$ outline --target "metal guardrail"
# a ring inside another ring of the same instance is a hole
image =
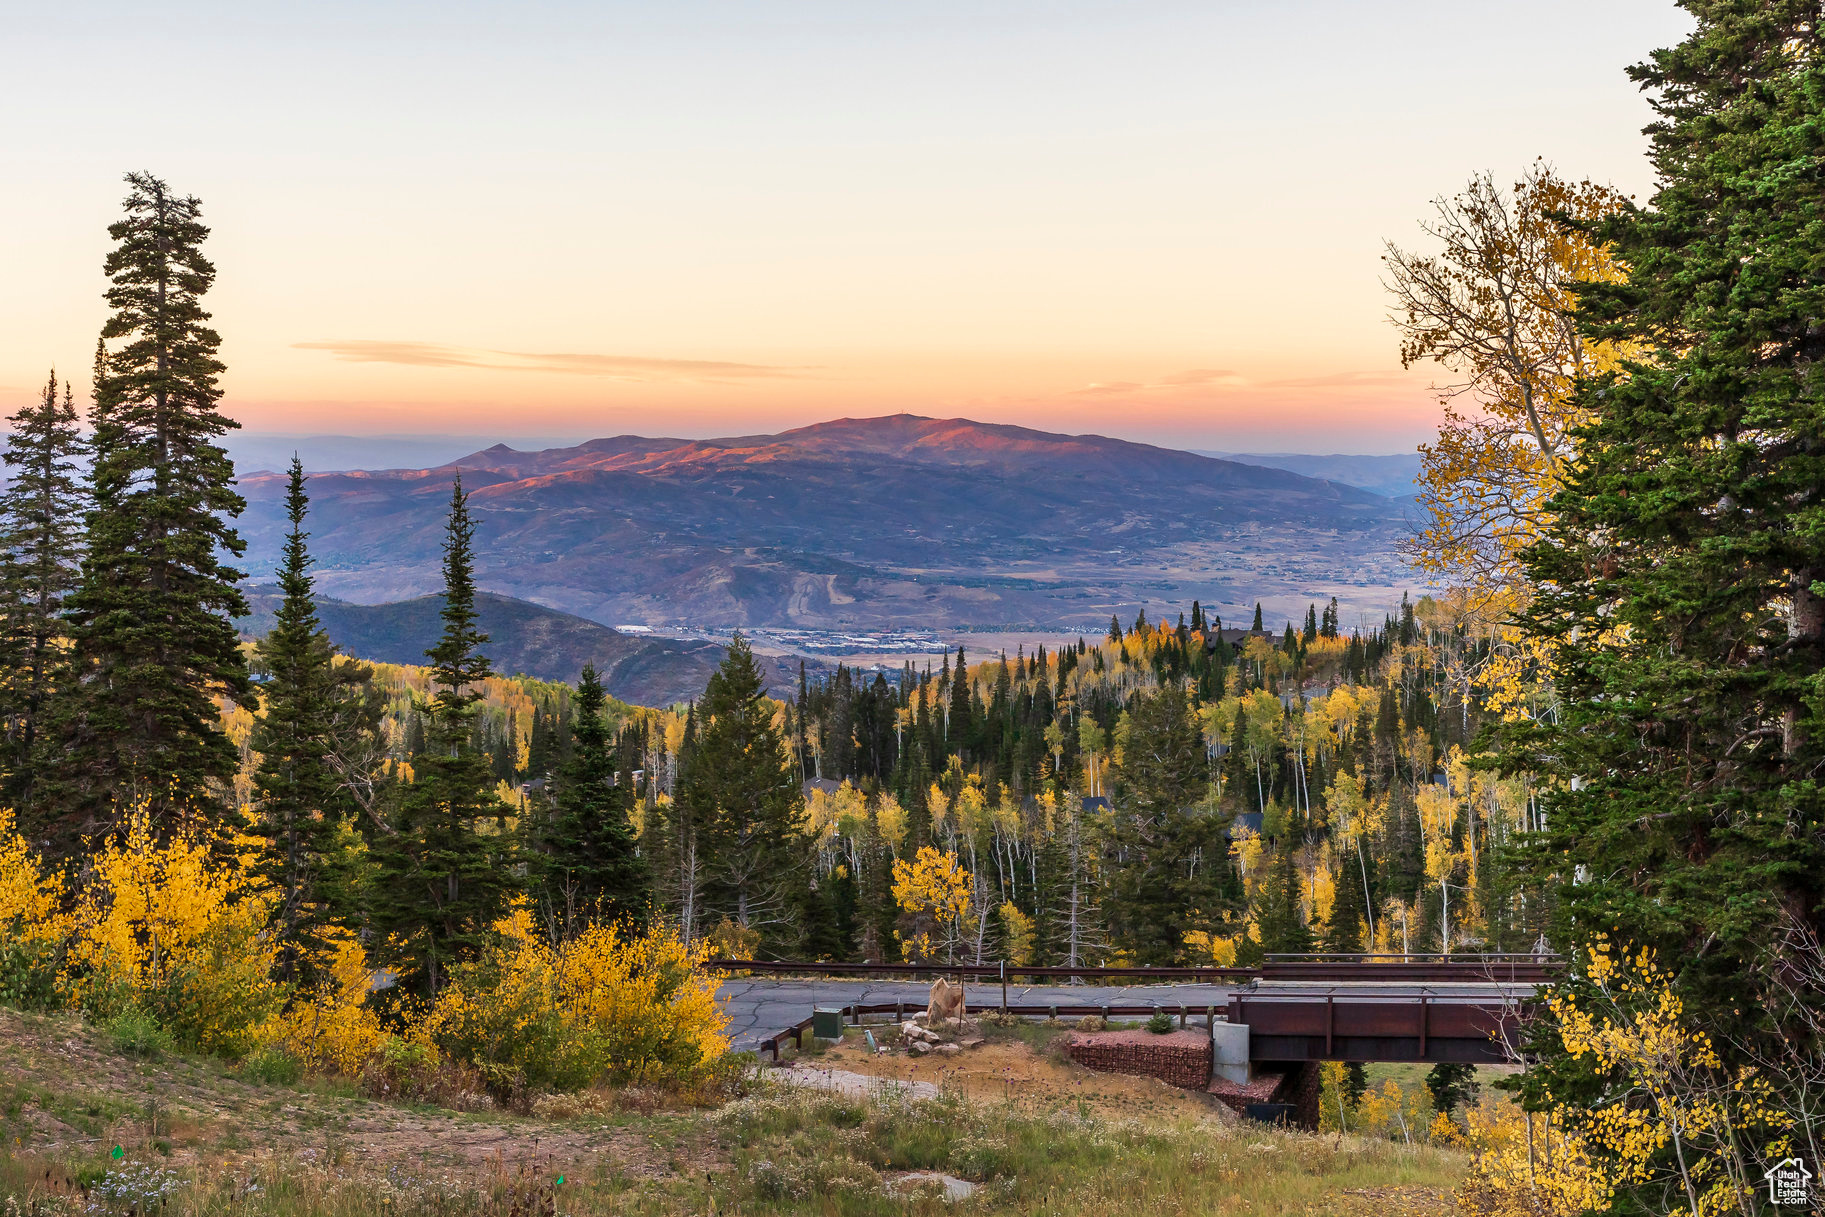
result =
[[[1549,982],[1558,976],[1558,968],[1538,964],[1404,963],[1344,963],[1300,962],[1265,965],[1258,976],[1264,982],[1348,983],[1540,985]]]
[[[1346,955],[1270,955],[1260,967],[1067,967],[1017,965],[1002,961],[980,964],[866,963],[716,959],[705,962],[707,970],[780,975],[889,977],[896,976],[945,976],[957,979],[995,980],[1005,984],[1016,976],[1032,979],[1095,979],[1134,982],[1264,981],[1541,984],[1551,981],[1563,967],[1557,957],[1514,954],[1414,954]]]
[[[1321,1005],[1297,993],[1233,995],[1227,1005],[1175,1003],[1009,1003],[1007,987],[1011,977],[1149,980],[1224,980],[1341,983],[1384,982],[1421,986],[1451,983],[1534,985],[1551,982],[1563,967],[1558,957],[1513,954],[1417,955],[1270,955],[1260,968],[1099,967],[1089,968],[1019,966],[1006,963],[943,965],[718,959],[705,962],[709,970],[783,975],[842,976],[940,976],[997,980],[1002,985],[1000,1012],[1021,1017],[1129,1017],[1176,1011],[1180,1027],[1200,1011],[1213,1032],[1218,1019],[1281,1023],[1280,1006],[1300,1025],[1260,1030],[1321,1035],[1328,1051],[1337,1032],[1338,996],[1326,995]],[[1377,1020],[1375,1025],[1348,1029],[1404,1036],[1408,1018],[1402,1011],[1417,1008],[1419,1053],[1423,1059],[1430,1040],[1455,1037],[1444,1025],[1434,1030],[1431,1008],[1436,999],[1422,991],[1401,998],[1360,994],[1364,1014]],[[890,1014],[899,1022],[922,1005],[905,1001],[845,1004],[839,1015],[858,1026],[864,1016]],[[776,1060],[786,1038],[802,1049],[804,1033],[812,1028],[815,1015],[760,1040],[755,1048]],[[1444,998],[1446,1019],[1461,1019],[1450,998]],[[1508,1015],[1500,1010],[1492,1016],[1498,1024]],[[1322,1024],[1303,1025],[1321,1016]]]
[[[1455,963],[1494,962],[1511,963],[1557,963],[1560,957],[1555,954],[1536,954],[1529,952],[1357,952],[1340,953],[1304,952],[1300,953],[1267,953],[1264,958],[1268,963],[1287,962],[1364,962]]]
[[[1015,965],[1001,961],[979,964],[867,963],[711,959],[703,965],[709,970],[723,972],[748,972],[783,975],[841,976],[945,976],[961,979],[1050,978],[1179,980],[1183,981],[1251,979],[1259,975],[1259,969],[1231,967],[1071,967]]]

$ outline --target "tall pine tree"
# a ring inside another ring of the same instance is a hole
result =
[[[66,603],[77,682],[59,702],[56,737],[44,753],[41,780],[65,827],[92,832],[120,805],[144,800],[161,819],[219,815],[226,781],[239,767],[239,751],[219,726],[218,697],[251,709],[255,702],[233,619],[248,612],[236,571],[224,563],[245,548],[231,523],[243,508],[230,459],[217,439],[237,425],[219,412],[219,340],[201,303],[216,273],[201,251],[207,232],[195,197],[180,197],[149,173],[129,174],[125,216],[108,229],[117,244],[106,260],[108,317],[94,383],[92,502],[81,581]]]
[[[1206,803],[1209,790],[1208,765],[1202,735],[1179,684],[1173,681],[1137,700],[1122,747],[1115,812],[1109,835],[1113,855],[1106,912],[1115,943],[1129,950],[1138,964],[1170,965],[1184,953],[1186,934],[1216,932],[1234,910],[1231,869],[1224,823]]]
[[[332,926],[353,921],[345,834],[356,808],[349,780],[337,760],[370,756],[372,749],[346,737],[353,731],[371,740],[378,727],[379,708],[369,684],[370,670],[363,664],[336,661],[335,651],[316,614],[304,518],[309,505],[301,462],[293,457],[286,501],[290,526],[277,579],[282,595],[274,626],[259,643],[255,655],[266,681],[262,687],[263,712],[255,723],[249,744],[261,757],[253,778],[255,820],[249,832],[262,842],[257,870],[281,897],[271,925],[279,950],[278,976],[285,981],[314,981]]]
[[[490,756],[475,746],[474,735],[482,684],[493,672],[480,648],[490,640],[478,627],[473,572],[473,525],[459,475],[454,483],[444,551],[443,635],[429,651],[436,696],[419,707],[425,719],[426,747],[415,759],[413,780],[401,787],[389,831],[376,834],[373,850],[379,869],[371,916],[376,927],[400,942],[401,989],[431,997],[445,984],[450,966],[472,957],[517,888],[518,850],[506,822],[512,810],[497,797]]]
[[[723,663],[711,677],[698,710],[700,725],[695,752],[678,793],[678,802],[694,817],[702,843],[709,925],[722,918],[759,935],[761,950],[777,955],[799,946],[811,896],[808,844],[803,836],[803,793],[748,642],[738,634],[732,639]]]
[[[952,676],[949,692],[949,705],[946,723],[946,738],[948,751],[953,755],[963,759],[973,740],[972,711],[972,695],[973,685],[964,648],[960,646],[957,655],[957,664]]]
[[[64,660],[62,606],[79,577],[83,543],[83,514],[86,503],[79,466],[85,450],[70,386],[51,373],[38,404],[26,406],[13,415],[4,459],[9,481],[0,498],[0,742],[0,804],[18,809],[34,838],[44,826],[32,811],[32,756],[48,700],[59,679]]]
[[[686,797],[692,790],[699,729],[695,704],[688,705],[675,761],[677,779],[670,801],[662,805],[653,797],[654,779],[648,776],[648,807],[642,835],[642,856],[649,859],[655,878],[654,888],[657,902],[677,924],[686,942],[695,941],[705,924],[705,909],[703,895],[706,856],[704,846],[705,829],[696,800]]]
[[[1258,917],[1261,950],[1265,953],[1308,953],[1314,948],[1314,936],[1305,915],[1297,859],[1298,851],[1290,841],[1283,841],[1261,890]]]
[[[1526,622],[1551,649],[1562,714],[1532,737],[1531,763],[1556,774],[1532,868],[1555,887],[1554,943],[1573,953],[1600,937],[1655,951],[1676,972],[1685,1007],[1726,1059],[1777,1036],[1756,980],[1776,967],[1785,927],[1825,934],[1825,434],[1825,279],[1819,253],[1825,234],[1825,35],[1818,0],[1686,0],[1697,26],[1684,42],[1632,70],[1660,116],[1649,130],[1658,189],[1645,208],[1631,207],[1598,229],[1630,271],[1625,283],[1585,286],[1579,304],[1591,334],[1634,354],[1621,371],[1581,385],[1580,403],[1591,413],[1567,487],[1552,501],[1557,525],[1530,554],[1529,573],[1539,592]]]
[[[650,899],[649,878],[631,827],[632,781],[619,782],[619,759],[605,714],[606,695],[593,665],[584,666],[573,705],[571,754],[556,776],[553,810],[542,838],[537,867],[548,919],[568,937],[590,919],[619,921],[645,918]]]

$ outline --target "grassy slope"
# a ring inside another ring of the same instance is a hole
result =
[[[91,1210],[106,1190],[168,1195],[167,1214],[567,1213],[572,1214],[843,1214],[964,1212],[1078,1214],[1398,1214],[1450,1212],[1447,1190],[1462,1173],[1463,1160],[1452,1153],[1337,1137],[1277,1133],[1217,1118],[1199,1100],[1134,1080],[1081,1074],[1014,1035],[1003,1036],[977,1071],[1024,1068],[1027,1076],[1006,1099],[960,1075],[939,1101],[850,1100],[768,1085],[717,1110],[668,1108],[649,1096],[586,1096],[543,1105],[543,1118],[389,1105],[361,1097],[344,1082],[309,1082],[293,1087],[260,1085],[218,1062],[175,1057],[143,1062],[116,1053],[106,1036],[68,1018],[41,1018],[0,1011],[0,1192],[44,1212],[127,1212],[134,1199]],[[929,1194],[891,1195],[883,1184],[912,1169],[946,1171],[985,1185],[960,1211]],[[848,1045],[831,1055],[859,1065],[863,1054]]]

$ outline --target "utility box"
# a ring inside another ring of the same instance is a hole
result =
[[[1250,1080],[1250,1029],[1247,1024],[1214,1021],[1211,1027],[1213,1079],[1221,1078],[1237,1085],[1246,1085]]]
[[[840,1040],[842,1036],[842,1012],[841,1008],[821,1007],[814,1007],[812,1029],[814,1037],[825,1040]]]

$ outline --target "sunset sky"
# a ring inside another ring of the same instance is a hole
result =
[[[903,409],[1225,450],[1386,452],[1412,448],[1436,419],[1431,368],[1402,373],[1379,282],[1381,240],[1411,241],[1431,199],[1484,168],[1511,177],[1537,157],[1644,195],[1646,106],[1623,70],[1688,27],[1668,0],[1253,2],[707,3],[93,4],[8,5],[0,132],[0,410],[16,409],[52,363],[85,377],[103,309],[101,266],[128,169],[149,169],[203,200],[219,279],[211,300],[223,341],[228,409],[251,430],[295,435],[433,433],[576,438],[617,433],[724,435]]]

